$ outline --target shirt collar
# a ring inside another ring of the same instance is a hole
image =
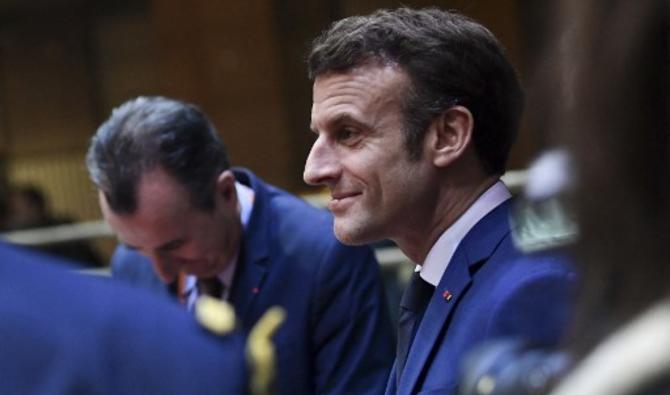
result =
[[[459,244],[471,229],[486,215],[502,203],[511,198],[511,194],[503,182],[499,179],[481,195],[450,227],[445,230],[437,241],[431,248],[423,264],[416,268],[421,272],[420,274],[423,279],[434,286],[438,285]]]

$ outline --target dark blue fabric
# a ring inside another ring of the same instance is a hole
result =
[[[396,362],[397,380],[400,377],[404,368],[409,348],[414,338],[420,322],[427,306],[436,288],[421,278],[419,272],[415,272],[407,286],[400,302],[397,344]]]
[[[243,245],[231,292],[231,301],[244,328],[248,330],[270,306],[279,305],[287,310],[287,320],[274,337],[278,349],[280,393],[289,395],[314,394],[383,394],[394,356],[394,337],[384,296],[379,268],[370,247],[346,247],[335,239],[332,229],[332,217],[327,211],[316,209],[298,198],[263,182],[246,169],[234,169],[237,180],[253,189],[255,194],[253,210],[244,237]],[[127,266],[136,265],[130,270],[133,283],[142,283],[138,279],[145,278],[147,286],[153,287],[155,276],[149,264],[135,265],[142,257],[126,250],[116,256],[125,256],[128,262],[117,259],[113,262],[115,275],[123,278]],[[140,275],[135,272],[139,269],[146,271]]]
[[[54,264],[53,258],[0,243],[0,392],[6,394],[241,394],[246,392],[247,384],[243,350],[244,342],[241,336],[214,337],[198,326],[191,316],[175,305],[141,291],[113,283],[107,279],[88,277],[70,272]]]
[[[162,296],[169,296],[175,302],[177,302],[176,293],[176,284],[167,286],[154,272],[150,261],[135,251],[123,246],[117,247],[112,256],[110,265],[113,278],[121,280],[136,287],[145,289]]]
[[[499,206],[481,220],[466,236],[458,247],[443,276],[424,314],[409,352],[403,373],[397,383],[395,367],[388,381],[386,395],[426,393],[456,394],[460,363],[464,356],[476,346],[489,339],[500,337],[520,337],[534,344],[553,346],[560,341],[571,314],[572,292],[575,276],[571,266],[563,255],[551,253],[524,255],[515,247],[510,237],[509,217],[510,201]],[[452,295],[449,301],[444,296],[445,290]]]

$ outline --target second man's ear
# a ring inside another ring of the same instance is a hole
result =
[[[237,199],[237,193],[235,185],[235,178],[234,173],[230,170],[225,170],[219,174],[216,183],[216,192],[219,196],[223,197],[224,201],[229,202],[233,201],[236,205]]]
[[[471,143],[474,124],[474,119],[472,113],[466,107],[460,106],[454,106],[442,112],[439,116],[435,118],[431,124],[427,139],[429,144],[427,148],[431,156],[434,165],[440,167],[446,167],[462,156]]]

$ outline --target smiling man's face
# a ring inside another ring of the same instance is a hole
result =
[[[404,222],[420,204],[418,200],[427,185],[429,166],[422,159],[410,160],[405,141],[401,98],[405,92],[409,79],[405,72],[391,65],[363,65],[344,73],[328,73],[316,78],[314,83],[311,128],[317,135],[305,165],[304,178],[307,184],[328,186],[332,198],[328,206],[335,218],[334,230],[338,239],[347,244],[360,244],[386,238],[392,238],[402,230]]]
[[[192,205],[188,191],[163,170],[157,168],[146,173],[141,177],[137,190],[137,210],[131,214],[117,214],[109,207],[103,194],[99,194],[101,209],[106,220],[121,242],[150,258],[159,277],[166,282],[172,282],[180,271],[202,278],[213,277],[222,271],[237,253],[240,244],[242,229],[237,206],[234,177],[231,173],[220,177],[217,184],[214,208],[210,211],[198,209]]]

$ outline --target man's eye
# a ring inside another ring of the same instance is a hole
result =
[[[337,139],[340,141],[345,142],[353,140],[357,135],[357,132],[352,129],[346,128],[340,130],[337,135]]]

